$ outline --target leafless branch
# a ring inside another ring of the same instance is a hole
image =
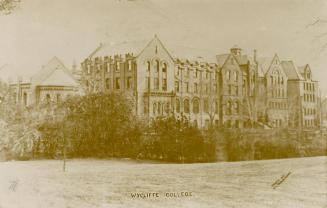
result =
[[[319,18],[313,22],[306,25],[306,28],[312,27],[320,24],[327,24],[327,20],[321,19]]]
[[[0,13],[2,13],[6,15],[10,14],[18,5],[21,1],[22,0],[0,0]]]

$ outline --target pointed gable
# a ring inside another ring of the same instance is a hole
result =
[[[293,61],[282,61],[281,64],[282,67],[289,80],[302,80],[303,78],[300,73],[299,73],[297,68],[294,64]]]
[[[169,52],[164,45],[157,36],[156,34],[155,37],[141,50],[137,56],[138,57],[139,57],[146,53],[154,53],[152,54],[157,55],[159,54],[168,56],[173,62],[175,60]]]
[[[33,85],[54,86],[77,86],[78,84],[77,82],[69,71],[60,60],[56,57],[54,57],[49,61],[47,65],[46,65],[37,73],[33,76],[32,75],[31,81]]]

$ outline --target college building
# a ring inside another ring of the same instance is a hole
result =
[[[156,35],[150,42],[126,42],[119,44],[100,44],[81,64],[81,70],[80,81],[86,93],[119,91],[128,94],[135,102],[135,113],[139,116],[150,120],[156,117],[172,115],[179,117],[185,117],[196,126],[203,128],[213,125],[217,127],[232,128],[272,128],[277,127],[310,128],[318,127],[321,122],[319,103],[319,89],[318,82],[313,80],[310,65],[296,66],[292,60],[281,60],[277,54],[269,58],[263,58],[258,56],[255,49],[251,55],[243,54],[242,49],[237,46],[232,47],[228,53],[218,55],[198,52],[191,54],[189,49],[167,48]]]
[[[59,103],[69,96],[80,94],[82,93],[78,82],[73,75],[70,70],[66,68],[62,62],[56,57],[54,57],[44,66],[37,73],[32,76],[29,82],[24,82],[19,78],[16,83],[9,83],[9,89],[11,102],[17,104],[28,107],[38,105],[55,103]]]

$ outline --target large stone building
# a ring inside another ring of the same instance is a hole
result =
[[[55,103],[60,102],[68,96],[81,93],[78,83],[70,72],[57,57],[52,58],[48,64],[42,67],[42,69],[33,76],[31,78],[30,82],[23,82],[20,80],[16,83],[9,84],[9,88],[12,102],[26,106],[32,106],[40,104]]]
[[[258,58],[255,50],[252,57],[241,53],[241,48],[234,46],[229,53],[217,55],[205,53],[206,57],[199,51],[190,56],[190,49],[182,50],[174,48],[166,48],[156,35],[150,42],[135,42],[110,45],[102,44],[82,62],[82,76],[81,80],[87,92],[99,92],[121,91],[130,95],[135,101],[135,111],[137,115],[150,119],[159,116],[173,114],[177,116],[185,116],[195,125],[202,127],[207,127],[211,125],[230,128],[238,128],[258,126],[265,127],[312,127],[320,125],[317,96],[318,88],[318,83],[312,80],[312,74],[309,66],[297,67],[290,61],[281,61],[277,54],[270,58]]]

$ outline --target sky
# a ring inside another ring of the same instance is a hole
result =
[[[327,95],[327,49],[322,48],[327,42],[327,0],[321,0],[91,0],[23,0],[18,8],[9,15],[0,15],[0,67],[4,66],[0,73],[0,77],[6,81],[10,75],[12,80],[16,80],[18,75],[27,78],[42,68],[52,57],[57,56],[69,69],[75,61],[78,66],[100,43],[120,43],[124,41],[151,40],[156,33],[163,43],[168,42],[172,44],[210,51],[214,54],[227,53],[231,47],[236,44],[242,48],[244,53],[252,55],[255,48],[259,57],[270,57],[277,53],[281,60],[292,60],[299,66],[309,63],[315,79],[319,80],[323,94]]]

